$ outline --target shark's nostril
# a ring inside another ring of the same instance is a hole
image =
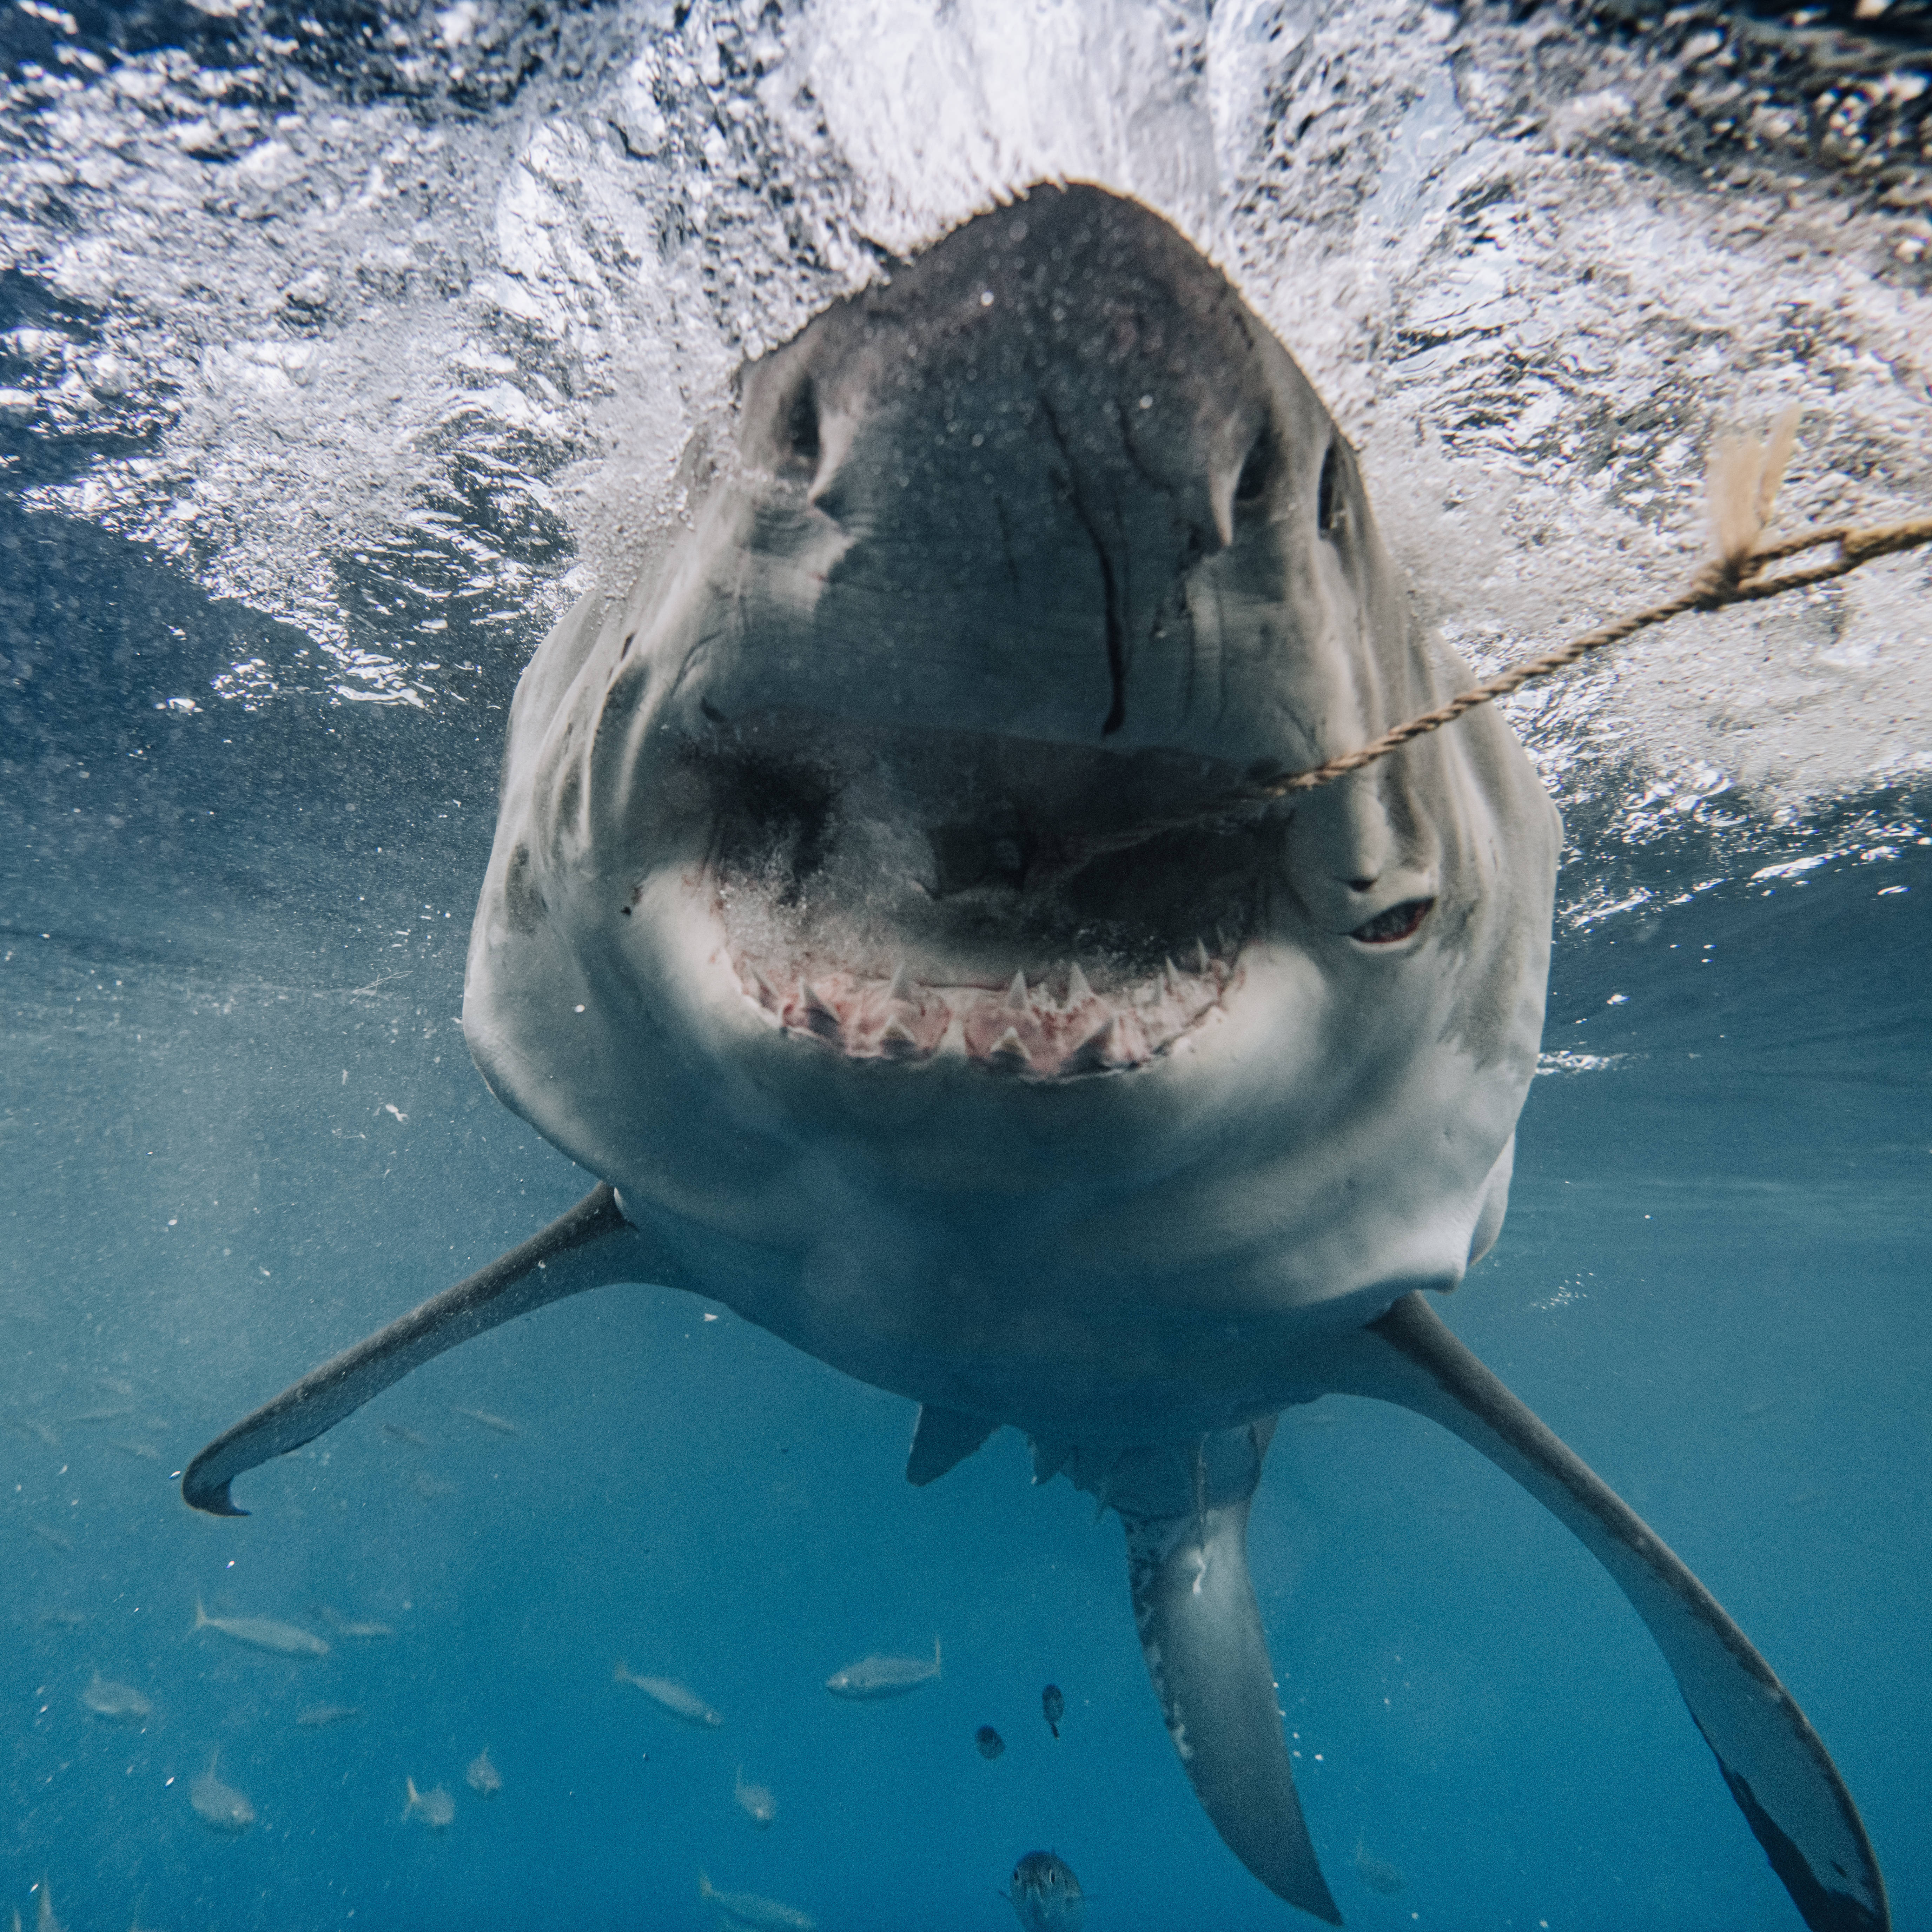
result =
[[[790,460],[801,469],[815,472],[821,452],[818,406],[814,386],[808,380],[793,397],[785,416],[784,437]]]
[[[1363,893],[1372,890],[1376,881],[1373,877],[1351,878],[1346,881],[1350,890],[1358,893]]]
[[[1264,425],[1256,437],[1245,459],[1235,485],[1234,501],[1244,505],[1257,502],[1265,496],[1274,470],[1276,443],[1271,425]]]
[[[1318,532],[1324,538],[1334,538],[1340,530],[1345,512],[1340,467],[1335,446],[1331,442],[1324,456],[1318,482],[1317,521]]]

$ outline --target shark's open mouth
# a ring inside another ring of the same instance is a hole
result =
[[[716,958],[747,1005],[774,1030],[853,1060],[908,1064],[952,1060],[998,1076],[1044,1082],[1118,1074],[1160,1061],[1217,1024],[1240,991],[1249,944],[1293,932],[1388,955],[1403,950],[1427,920],[1433,896],[1389,902],[1374,878],[1314,878],[1332,868],[1292,856],[1293,808],[1225,810],[1239,775],[1198,755],[1148,750],[1131,756],[973,733],[755,715],[688,746],[678,778],[707,832],[700,892],[718,942]],[[1323,886],[1318,916],[1304,884]]]
[[[1210,1022],[1239,976],[1238,963],[1198,943],[1183,960],[1165,959],[1158,972],[1130,977],[1097,970],[1094,982],[1077,961],[1062,962],[1032,980],[1020,969],[1004,987],[969,983],[933,984],[915,977],[902,962],[887,977],[868,976],[829,962],[757,957],[750,951],[734,951],[730,963],[744,996],[784,1031],[832,1046],[850,1058],[916,1062],[951,1054],[998,1074],[1049,1078],[1116,1072],[1148,1064]]]
[[[718,965],[765,1024],[812,1047],[862,1061],[963,1064],[994,1076],[1042,1082],[1118,1073],[1156,1062],[1215,1022],[1242,978],[1242,950],[1269,926],[1269,903],[1283,876],[1284,814],[1168,826],[1176,813],[1226,791],[1229,776],[1199,758],[1033,744],[983,734],[752,718],[693,750],[682,772],[711,829],[700,890],[718,939]]]
[[[1216,1023],[1241,986],[1244,952],[1270,892],[1264,873],[1228,865],[1227,839],[1208,839],[1196,853],[1198,880],[1215,880],[1219,890],[1188,940],[1174,940],[1174,922],[1117,921],[1105,928],[1066,921],[1058,893],[1028,904],[1026,894],[962,894],[971,904],[951,908],[917,894],[919,913],[898,932],[814,914],[770,876],[713,875],[712,912],[724,939],[719,956],[746,1004],[774,1029],[854,1059],[913,1064],[951,1058],[1000,1076],[1050,1080],[1120,1073],[1157,1061]],[[1436,903],[1430,897],[1392,904],[1342,936],[1366,951],[1394,951],[1418,935]],[[1144,866],[1142,892],[1169,913],[1190,894]],[[1252,865],[1264,839],[1245,855]]]

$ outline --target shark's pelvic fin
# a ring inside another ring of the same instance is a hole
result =
[[[242,1516],[229,1492],[236,1476],[313,1440],[422,1363],[487,1330],[545,1304],[602,1285],[652,1279],[651,1246],[624,1217],[610,1186],[600,1184],[580,1202],[537,1235],[313,1371],[207,1445],[190,1463],[182,1478],[182,1493],[190,1506],[212,1514]]]
[[[1417,1293],[1408,1294],[1365,1331],[1361,1374],[1338,1377],[1336,1387],[1402,1406],[1441,1424],[1492,1462],[1562,1520],[1607,1570],[1656,1640],[1736,1802],[1811,1932],[1883,1932],[1891,1924],[1882,1880],[1855,1804],[1815,1731],[1763,1659],[1699,1580],[1630,1508],[1454,1336]]]
[[[1273,1423],[1174,1450],[1126,1451],[1112,1467],[1108,1495],[1126,1532],[1132,1604],[1145,1660],[1170,1735],[1204,1811],[1224,1840],[1258,1880],[1286,1901],[1333,1924],[1342,1921],[1322,1874],[1294,1789],[1270,1659],[1246,1559],[1246,1534],[1250,1501]]]
[[[940,1478],[983,1445],[999,1425],[994,1421],[928,1404],[920,1407],[906,1466],[906,1479],[914,1486],[923,1486]]]

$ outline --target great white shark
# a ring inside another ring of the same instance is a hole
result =
[[[228,1514],[236,1476],[311,1440],[425,1360],[515,1315],[604,1283],[648,1282],[702,1292],[825,1362],[920,1405],[907,1474],[929,1483],[1007,1424],[1031,1438],[1038,1479],[1064,1472],[1124,1523],[1133,1615],[1168,1729],[1202,1804],[1236,1856],[1282,1900],[1339,1923],[1295,1792],[1244,1542],[1250,1505],[1279,1413],[1334,1391],[1376,1397],[1432,1418],[1505,1471],[1580,1538],[1647,1624],[1752,1832],[1814,1932],[1886,1926],[1884,1886],[1852,1800],[1799,1707],[1735,1624],[1658,1536],[1460,1342],[1430,1308],[1496,1240],[1542,1023],[1560,824],[1527,756],[1492,708],[1325,788],[1270,804],[1242,800],[1442,700],[1464,672],[1421,634],[1372,519],[1354,455],[1300,369],[1220,272],[1160,216],[1096,187],[1046,185],[976,218],[741,371],[734,442],[694,469],[689,527],[619,606],[586,598],[558,623],[521,677],[511,714],[499,824],[467,956],[465,1037],[490,1090],[600,1183],[550,1228],[298,1381],[202,1450],[183,1478],[189,1504]]]

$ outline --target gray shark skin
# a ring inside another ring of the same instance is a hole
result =
[[[1658,1538],[1452,1336],[1428,1309],[1495,1240],[1540,1032],[1559,824],[1526,757],[1491,709],[1327,789],[1264,808],[1230,802],[1259,778],[1310,767],[1460,688],[1464,669],[1417,634],[1346,445],[1300,370],[1219,272],[1157,215],[1096,188],[1046,187],[979,217],[742,372],[736,446],[694,464],[692,526],[619,608],[580,604],[537,652],[513,705],[496,838],[472,935],[463,1018],[471,1052],[494,1093],[601,1182],[551,1228],[313,1372],[205,1448],[183,1478],[190,1504],[229,1514],[235,1477],[310,1439],[434,1353],[543,1303],[613,1282],[701,1291],[824,1361],[921,1404],[908,1474],[929,1483],[1008,1424],[1032,1437],[1039,1480],[1064,1472],[1125,1526],[1133,1616],[1170,1735],[1200,1801],[1229,1846],[1282,1899],[1339,1923],[1296,1797],[1245,1548],[1246,1514],[1278,1412],[1334,1391],[1372,1396],[1431,1417],[1502,1468],[1584,1541],[1646,1620],[1754,1832],[1814,1932],[1888,1924],[1882,1884],[1852,1802],[1804,1716],[1735,1624]]]

